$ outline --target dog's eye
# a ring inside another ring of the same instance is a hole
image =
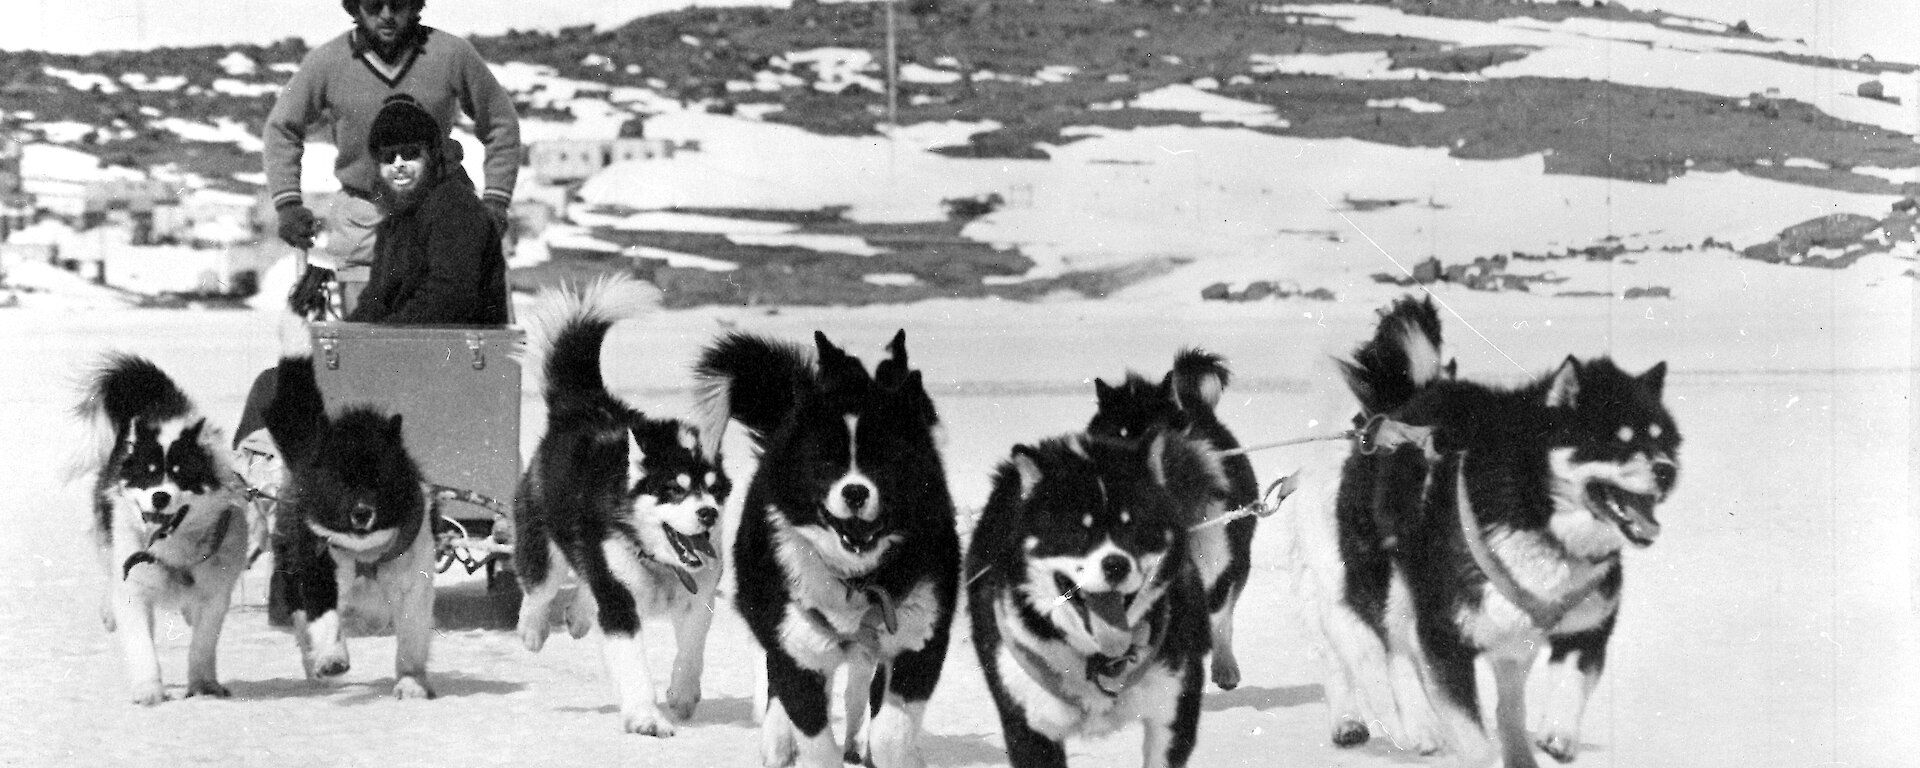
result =
[[[1650,437],[1657,439],[1661,437],[1663,433],[1663,430],[1659,424],[1652,424],[1648,426],[1647,430]]]
[[[1624,442],[1630,442],[1633,438],[1635,432],[1632,427],[1622,426],[1616,434],[1619,441]]]

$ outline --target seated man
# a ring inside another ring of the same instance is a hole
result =
[[[401,324],[505,324],[508,319],[502,234],[466,178],[441,153],[445,134],[430,115],[409,96],[399,93],[389,98],[372,124],[367,147],[378,166],[376,201],[386,213],[375,233],[374,260],[370,278],[347,321]]]

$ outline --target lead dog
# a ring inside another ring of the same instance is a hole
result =
[[[1453,379],[1442,359],[1439,321],[1430,301],[1401,300],[1385,311],[1375,334],[1341,367],[1367,418],[1379,414],[1415,427],[1403,440],[1379,439],[1372,454],[1355,448],[1300,473],[1298,489],[1277,516],[1288,523],[1301,599],[1313,607],[1334,659],[1326,687],[1335,744],[1351,747],[1370,738],[1365,716],[1398,709],[1403,738],[1426,750],[1446,744],[1469,766],[1492,762],[1496,743],[1507,768],[1534,767],[1524,703],[1527,675],[1540,649],[1547,650],[1550,693],[1537,745],[1562,763],[1574,759],[1585,700],[1600,677],[1620,603],[1624,549],[1649,546],[1660,532],[1653,510],[1675,487],[1680,434],[1661,401],[1665,364],[1630,376],[1606,358],[1565,360],[1556,370],[1512,389]],[[1498,688],[1494,729],[1481,722],[1474,664],[1480,656],[1490,661]],[[1392,694],[1367,696],[1385,680]]]
[[[1070,736],[1101,735],[1137,720],[1144,724],[1143,765],[1155,768],[1183,767],[1196,744],[1208,633],[1205,590],[1187,552],[1188,531],[1224,493],[1225,481],[1217,459],[1203,442],[1187,440],[1181,433],[1155,429],[1131,441],[1075,434],[1016,448],[999,470],[967,554],[969,612],[973,642],[1002,723],[1009,761],[1016,768],[1060,768],[1066,765],[1064,742]]]
[[[1223,357],[1197,349],[1184,349],[1177,353],[1173,366],[1157,386],[1130,372],[1118,386],[1095,379],[1097,411],[1087,427],[1089,434],[1136,439],[1154,429],[1171,429],[1205,441],[1207,449],[1224,452],[1240,448],[1239,442],[1214,412],[1231,376]],[[1189,551],[1207,592],[1207,608],[1211,616],[1212,681],[1224,691],[1238,686],[1241,674],[1232,644],[1234,610],[1251,573],[1251,549],[1259,517],[1244,514],[1223,524],[1202,529],[1190,536]],[[1243,453],[1222,456],[1220,463],[1226,482],[1226,492],[1218,504],[1202,513],[1207,520],[1255,502],[1260,490],[1250,459]]]
[[[247,566],[246,543],[248,536],[243,485],[222,458],[225,439],[219,428],[209,424],[175,382],[154,363],[132,354],[108,355],[87,382],[78,415],[109,432],[94,481],[92,530],[109,585],[101,616],[106,629],[119,635],[134,703],[153,706],[167,699],[154,642],[154,610],[178,608],[193,630],[189,646],[187,696],[228,696],[230,691],[217,681],[217,645],[235,583]]]
[[[958,585],[959,546],[953,507],[935,437],[939,419],[917,371],[909,368],[903,331],[870,376],[863,364],[816,332],[814,350],[743,333],[724,336],[702,354],[697,369],[709,415],[702,433],[718,435],[730,418],[745,426],[761,450],[759,464],[750,482],[733,551],[738,574],[735,604],[766,654],[768,701],[763,711],[762,756],[767,766],[839,767],[844,756],[860,758],[854,737],[862,704],[871,698],[873,717],[863,757],[879,768],[920,765],[918,742],[927,703],[942,673]],[[828,682],[841,665],[849,666],[848,740],[836,746],[828,721]]]
[[[351,669],[344,633],[343,612],[350,611],[376,621],[391,620],[397,640],[394,697],[405,699],[434,697],[427,679],[427,665],[433,631],[436,508],[402,439],[402,418],[364,405],[349,405],[336,417],[329,416],[316,381],[304,326],[290,316],[281,328],[283,352],[277,368],[278,388],[263,417],[288,467],[274,533],[274,567],[286,586],[286,596],[304,669],[309,679],[334,679]]]
[[[548,411],[546,431],[516,493],[514,513],[522,600],[518,628],[525,647],[540,651],[549,632],[549,609],[570,569],[584,583],[568,612],[569,628],[576,638],[584,635],[595,607],[604,638],[604,661],[614,682],[626,732],[665,737],[676,731],[654,700],[654,687],[641,638],[642,617],[667,616],[676,625],[676,656],[666,702],[675,719],[688,719],[699,701],[705,644],[723,566],[712,543],[730,485],[716,450],[695,428],[678,421],[651,418],[609,394],[601,374],[601,344],[614,323],[638,315],[658,299],[639,283],[626,280],[602,280],[581,291],[557,290],[544,294],[534,312],[533,353],[543,363]]]

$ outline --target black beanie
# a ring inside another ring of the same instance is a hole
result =
[[[370,154],[384,147],[412,143],[424,143],[436,149],[442,136],[439,126],[432,116],[408,94],[398,93],[388,97],[373,122],[368,136],[367,147]]]

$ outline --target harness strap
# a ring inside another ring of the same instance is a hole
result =
[[[1550,600],[1537,596],[1520,585],[1509,570],[1489,549],[1469,499],[1464,474],[1465,453],[1461,452],[1456,463],[1455,482],[1455,503],[1462,535],[1475,562],[1486,575],[1496,591],[1527,614],[1536,626],[1543,631],[1553,630],[1569,612],[1587,599],[1605,577],[1612,573],[1612,567],[1600,568],[1575,581],[1556,599]]]
[[[397,559],[411,547],[427,520],[437,516],[437,509],[434,495],[430,491],[424,495],[422,515],[409,518],[403,522],[394,539],[378,557],[372,560],[356,560],[355,565],[356,575],[365,578],[372,578],[379,568]]]
[[[229,505],[224,508],[213,529],[206,552],[193,562],[179,566],[172,566],[151,553],[150,548],[176,529],[184,518],[184,514],[177,515],[170,525],[155,534],[146,547],[129,556],[123,564],[123,581],[128,578],[133,567],[143,563],[151,563],[174,570],[188,587],[194,584],[193,576],[186,570],[209,560],[219,549],[227,537],[236,507]]]

